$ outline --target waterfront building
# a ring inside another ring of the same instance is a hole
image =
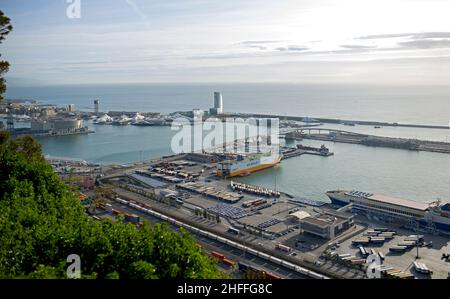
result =
[[[214,107],[209,109],[211,110],[209,111],[211,115],[218,115],[223,114],[223,103],[222,94],[219,92],[214,92]]]
[[[369,216],[367,217],[405,225],[417,230],[423,229],[433,233],[437,233],[450,234],[450,203],[445,204],[441,204],[439,200],[429,203],[418,202],[406,199],[358,191],[345,191],[337,190],[335,191],[329,191],[326,193],[334,205],[345,206],[350,205],[352,211],[359,214]]]
[[[76,132],[80,130],[84,129],[84,124],[83,120],[79,119],[64,119],[54,118],[52,119],[32,119],[31,124],[31,131],[34,132],[39,133],[62,134],[68,134]]]
[[[54,108],[43,108],[40,113],[42,117],[52,117],[56,116],[57,113],[56,112]]]
[[[75,105],[73,104],[69,104],[67,107],[67,112],[75,112],[76,108],[75,110]]]
[[[329,210],[327,210],[314,216],[307,217],[303,217],[300,221],[300,227],[303,232],[327,239],[333,239],[339,234],[350,228],[350,227],[354,225],[353,215],[349,213]]]
[[[94,100],[94,111],[95,115],[97,115],[98,117],[99,111],[99,105],[100,101],[98,100]]]

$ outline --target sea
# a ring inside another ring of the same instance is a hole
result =
[[[234,112],[271,114],[352,120],[364,120],[448,126],[450,119],[450,86],[387,86],[339,84],[335,85],[305,84],[135,84],[124,85],[107,85],[10,86],[5,98],[34,99],[44,103],[62,106],[74,104],[78,110],[93,111],[93,100],[100,99],[100,111],[134,111],[167,113],[197,109],[209,109],[213,104],[213,91],[222,92],[225,111]],[[438,199],[450,203],[450,155],[437,153],[405,151],[400,149],[376,148],[357,145],[312,141],[302,141],[302,143],[317,146],[324,144],[335,154],[331,158],[306,155],[285,160],[278,166],[238,179],[245,182],[277,189],[293,195],[327,201],[326,191],[339,189],[364,191],[428,202]],[[117,163],[122,164],[157,158],[172,153],[170,146],[172,136],[177,132],[168,127],[145,127],[96,125],[88,123],[89,128],[96,130],[94,134],[56,137],[39,137],[44,153],[51,156],[83,159],[95,163]],[[450,142],[450,130],[389,127],[376,128],[369,126],[357,126],[353,127],[324,124],[323,128],[334,128],[384,136],[414,138]]]

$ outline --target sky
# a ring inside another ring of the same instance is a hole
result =
[[[445,0],[242,0],[32,0],[0,0],[0,7],[12,20],[14,30],[0,47],[1,58],[11,62],[11,69],[7,76],[8,84],[19,85],[47,84],[148,83],[177,83],[250,82],[382,84],[445,85],[450,84],[450,1]],[[79,1],[81,10],[69,10],[73,13],[79,12],[80,18],[70,18],[67,12],[74,2]]]

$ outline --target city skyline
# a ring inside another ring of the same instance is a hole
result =
[[[11,69],[6,77],[11,85],[43,84],[156,83],[186,82],[190,83],[235,82],[362,83],[445,85],[450,75],[450,24],[445,17],[450,5],[444,1],[397,0],[393,1],[229,1],[225,2],[196,0],[188,1],[142,1],[134,0],[112,1],[81,1],[80,19],[69,18],[66,13],[69,4],[65,1],[20,1],[1,1],[4,12],[12,19],[14,30],[3,45],[3,59],[10,61]]]

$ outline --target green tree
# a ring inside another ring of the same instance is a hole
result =
[[[13,28],[10,22],[10,20],[0,9],[0,45],[6,37],[12,30]],[[3,76],[9,69],[9,63],[6,61],[1,60],[3,61],[0,61],[0,101],[3,100],[3,95],[6,91],[6,81]],[[0,56],[1,58],[1,53]]]
[[[41,151],[41,146],[31,135],[11,140],[8,133],[3,131],[0,135],[0,278],[66,278],[66,257],[74,253],[80,255],[82,268],[82,278],[88,279],[99,278],[142,278],[217,278],[225,276],[218,270],[216,265],[196,244],[193,238],[184,230],[180,233],[172,231],[165,225],[157,225],[151,228],[146,222],[139,230],[132,224],[125,225],[120,217],[117,222],[107,221],[95,221],[87,216],[74,192],[53,172],[52,166],[45,161]],[[9,19],[0,10],[0,44],[12,29]],[[6,88],[3,75],[8,69],[9,63],[0,61],[0,99]]]
[[[142,278],[219,278],[225,276],[218,269],[217,265],[196,244],[194,239],[183,229],[180,233],[170,230],[168,226],[159,224],[153,227],[146,223],[139,228],[131,224],[123,224],[121,217],[117,222],[109,221],[95,221],[86,215],[77,197],[53,171],[52,167],[43,159],[39,144],[31,137],[9,139],[7,133],[1,133],[0,139],[0,278],[65,278],[66,256],[75,253],[81,257],[82,278]]]

